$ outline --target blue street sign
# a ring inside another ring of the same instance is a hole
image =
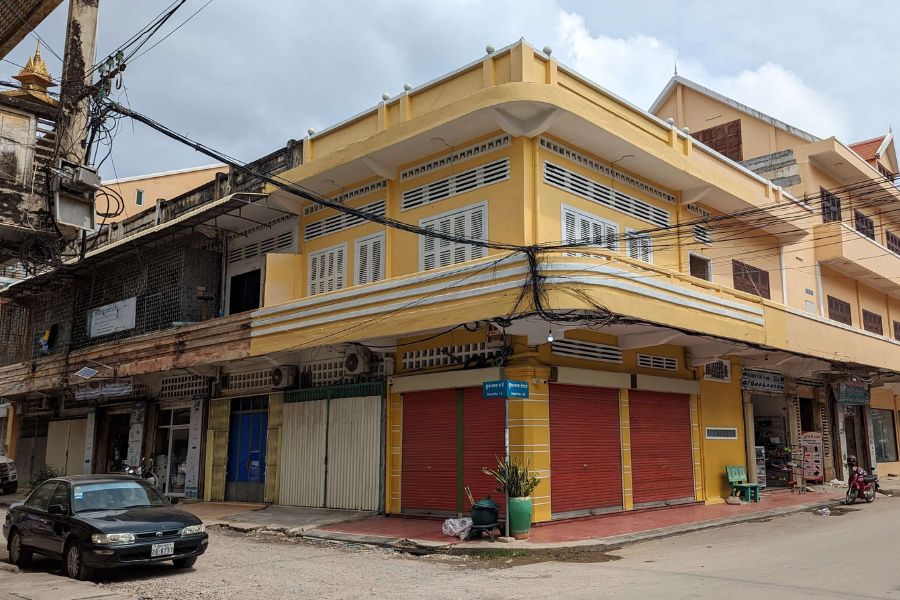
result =
[[[493,381],[484,382],[482,391],[484,399],[517,398],[529,398],[529,387],[528,382],[524,381],[510,380],[497,380]]]

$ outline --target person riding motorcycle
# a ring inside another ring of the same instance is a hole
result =
[[[849,478],[852,479],[854,474],[858,474],[861,478],[867,474],[865,470],[858,466],[856,457],[853,455],[849,455],[847,459],[847,464],[849,472]]]

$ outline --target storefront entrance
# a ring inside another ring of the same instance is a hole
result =
[[[750,395],[753,407],[756,455],[758,461],[763,458],[765,466],[764,474],[760,468],[757,472],[758,483],[770,487],[788,487],[792,477],[791,466],[790,435],[788,418],[787,401],[783,394],[754,394]]]
[[[191,413],[190,406],[183,408],[160,410],[158,415],[154,462],[157,478],[157,486],[162,493],[173,496],[185,496]]]
[[[856,457],[859,465],[865,468],[870,467],[868,457],[866,450],[866,435],[862,417],[863,411],[861,406],[843,405],[844,415],[844,424],[846,440],[847,455]]]
[[[97,431],[97,457],[95,473],[123,473],[128,465],[129,433],[130,429],[131,413],[130,409],[126,408],[110,412],[106,412],[100,416]]]
[[[267,439],[268,425],[268,396],[254,396],[232,399],[229,435],[229,445],[225,492],[225,500],[260,503],[264,501]]]

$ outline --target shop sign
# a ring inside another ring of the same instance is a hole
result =
[[[92,338],[110,334],[116,332],[134,329],[136,320],[136,296],[128,299],[99,307],[89,312],[88,319],[89,336]]]
[[[482,390],[484,399],[521,398],[529,398],[529,385],[527,381],[508,380],[484,381]]]
[[[785,390],[785,383],[784,376],[779,373],[749,369],[744,369],[742,373],[741,384],[741,389],[764,391],[783,393]]]
[[[867,385],[860,382],[840,382],[838,385],[838,393],[837,398],[839,403],[849,405],[863,406],[867,404],[870,397],[870,393]]]
[[[124,397],[131,396],[134,390],[133,382],[127,381],[109,381],[107,382],[95,382],[77,386],[74,391],[74,396],[75,400],[82,400],[97,399],[102,397],[107,398]]]

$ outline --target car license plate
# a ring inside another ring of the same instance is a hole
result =
[[[151,547],[151,557],[165,556],[174,554],[174,541],[169,543],[153,544]]]

